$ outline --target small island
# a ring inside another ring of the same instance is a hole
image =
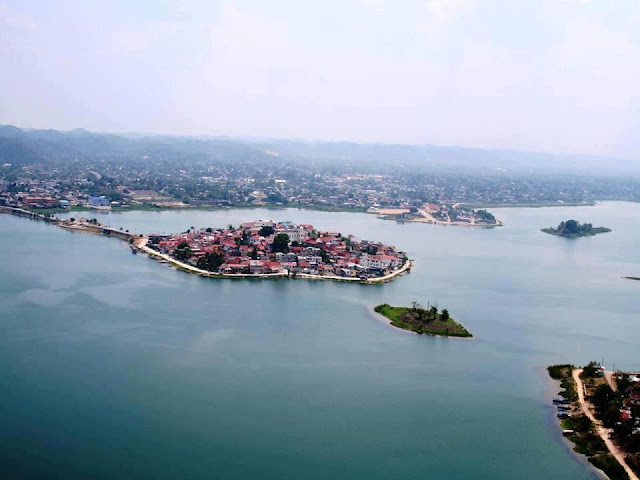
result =
[[[426,309],[414,301],[411,307],[398,307],[387,304],[382,304],[375,307],[375,311],[390,320],[391,325],[420,334],[454,337],[472,337],[472,334],[468,331],[460,324],[450,317],[448,310],[444,309],[439,313],[437,306],[430,306]]]
[[[542,232],[558,236],[569,238],[575,238],[587,236],[591,236],[603,233],[611,232],[611,229],[604,227],[595,227],[590,223],[581,224],[575,220],[571,219],[564,222],[564,221],[559,224],[557,228],[552,227],[541,229]]]

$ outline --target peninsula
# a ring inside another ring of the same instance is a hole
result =
[[[372,207],[366,212],[378,215],[378,218],[389,220],[395,220],[399,222],[410,222],[434,224],[440,225],[489,227],[502,226],[502,222],[496,219],[493,214],[484,209],[471,209],[459,203],[450,205],[442,204],[425,204],[420,207],[413,206],[409,208],[384,208]]]
[[[453,337],[472,337],[472,334],[466,330],[463,326],[450,317],[448,310],[444,308],[440,313],[436,306],[430,306],[426,309],[414,301],[412,307],[398,307],[385,304],[378,305],[373,310],[390,320],[391,325],[420,334]]]
[[[611,480],[638,480],[640,473],[640,431],[637,426],[640,421],[640,378],[637,372],[608,371],[596,362],[591,362],[581,369],[567,364],[548,367],[549,376],[561,382],[560,397],[553,400],[553,404],[557,407],[563,433],[575,446],[573,451],[587,456],[589,462],[606,473]]]
[[[581,224],[575,220],[571,219],[560,223],[556,229],[552,227],[541,229],[541,231],[548,234],[570,238],[574,238],[588,236],[592,236],[602,233],[611,232],[611,229],[604,227],[593,227],[591,223]]]

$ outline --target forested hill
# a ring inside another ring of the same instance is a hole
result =
[[[108,157],[137,158],[145,156],[155,159],[183,160],[250,161],[285,159],[291,161],[311,162],[316,165],[334,166],[344,169],[383,171],[390,169],[405,171],[439,171],[452,173],[464,170],[469,172],[526,174],[567,173],[603,175],[631,174],[640,176],[640,162],[611,158],[506,150],[466,148],[428,145],[361,144],[357,143],[222,137],[198,137],[155,135],[94,133],[83,129],[77,129],[66,132],[54,130],[21,129],[14,126],[0,126],[0,161],[17,164],[26,164],[54,159],[95,159]]]

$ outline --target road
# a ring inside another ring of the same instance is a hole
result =
[[[603,427],[600,421],[596,419],[590,410],[589,405],[585,398],[583,384],[580,378],[580,374],[582,373],[582,369],[573,369],[573,378],[575,382],[580,405],[583,412],[596,426],[596,431],[602,439],[611,453],[622,466],[628,474],[630,480],[640,480],[626,462],[624,454],[620,450],[610,439],[610,430]]]

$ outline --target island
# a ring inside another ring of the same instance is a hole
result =
[[[640,417],[640,409],[638,405],[640,398],[640,378],[638,372],[608,371],[597,362],[591,362],[584,367],[578,368],[569,364],[554,365],[547,368],[551,378],[560,382],[561,392],[553,401],[563,434],[574,444],[574,451],[587,457],[588,461],[601,470],[612,480],[625,479],[637,480],[640,473],[640,432],[637,428]]]
[[[393,326],[420,334],[453,337],[472,337],[472,334],[468,331],[460,324],[450,317],[448,310],[444,309],[439,312],[437,306],[428,306],[427,310],[418,303],[414,301],[411,307],[402,307],[392,306],[386,303],[379,305],[374,308],[375,312],[387,318]]]
[[[591,236],[603,233],[611,232],[611,229],[604,227],[595,227],[590,223],[581,224],[575,220],[572,219],[564,221],[559,224],[557,228],[552,227],[541,229],[541,231],[548,234],[570,238],[575,238],[587,236]]]
[[[137,235],[121,228],[103,225],[95,218],[75,218],[61,219],[49,214],[36,213],[14,207],[0,206],[0,213],[6,213],[50,223],[67,230],[111,237],[127,241],[133,254],[145,253],[152,258],[186,272],[210,278],[288,278],[377,284],[390,281],[411,270],[412,264],[405,252],[385,243],[359,239],[353,235],[343,235],[339,232],[318,230],[309,224],[298,224],[288,221],[261,220],[243,223],[238,227],[229,226],[222,228],[199,228],[191,227],[182,233],[171,235]]]
[[[224,228],[190,228],[181,234],[171,235],[149,235],[147,239],[134,241],[135,246],[153,256],[158,256],[182,269],[205,276],[230,278],[253,277],[271,278],[278,277],[356,281],[364,283],[380,283],[392,279],[408,270],[411,264],[404,252],[384,243],[358,239],[355,235],[343,235],[339,232],[318,230],[311,224],[297,224],[287,221],[258,220],[244,223],[237,227],[230,225]]]

